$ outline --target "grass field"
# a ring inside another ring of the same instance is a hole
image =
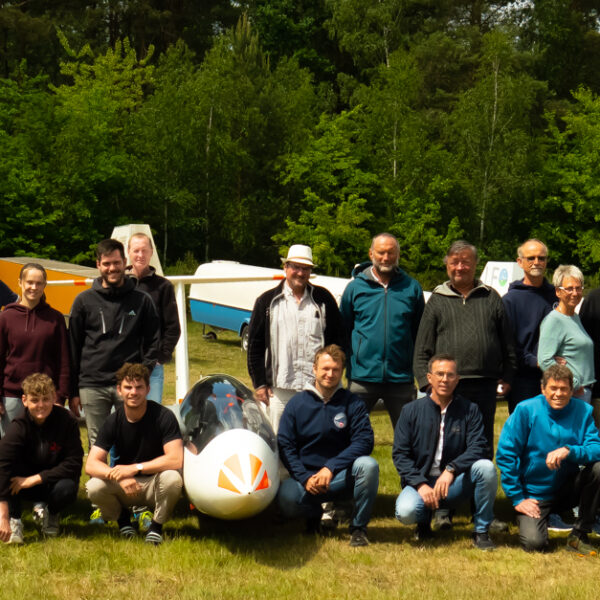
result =
[[[376,412],[372,418],[376,436],[375,456],[381,465],[381,482],[374,516],[369,531],[371,546],[359,549],[349,548],[347,529],[340,529],[334,538],[305,537],[302,522],[277,523],[271,510],[245,522],[221,522],[190,514],[183,499],[166,530],[169,539],[160,548],[148,547],[140,540],[129,542],[118,540],[116,526],[88,526],[90,507],[82,491],[73,514],[63,520],[63,536],[46,542],[39,537],[26,513],[26,544],[22,547],[0,547],[0,599],[104,599],[142,598],[173,599],[309,598],[313,599],[360,598],[486,598],[590,599],[597,596],[600,559],[581,559],[563,550],[564,536],[553,536],[554,551],[544,555],[526,555],[517,545],[517,528],[512,524],[510,533],[494,536],[499,547],[494,553],[483,553],[470,547],[471,528],[466,514],[457,516],[455,530],[442,534],[424,549],[412,541],[412,528],[404,527],[393,519],[393,504],[398,491],[398,477],[391,461],[392,429],[386,414]],[[245,367],[245,357],[234,334],[220,334],[218,342],[202,340],[200,326],[190,324],[190,377],[192,382],[202,374],[225,371],[249,383]],[[512,510],[499,490],[497,504],[497,516],[510,521]],[[170,366],[166,380],[166,397],[174,397],[174,368]],[[497,435],[507,415],[506,404],[500,403],[497,416]]]

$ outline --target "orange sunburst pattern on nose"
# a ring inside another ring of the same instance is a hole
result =
[[[248,455],[250,463],[250,482],[246,482],[241,465],[239,454],[234,454],[225,461],[224,465],[230,473],[242,483],[249,483],[249,488],[256,491],[268,488],[271,485],[265,468],[257,486],[257,480],[263,467],[263,463],[259,458],[252,454]],[[232,482],[231,477],[226,474],[221,468],[218,478],[218,487],[225,489],[238,494],[242,494],[238,487]]]

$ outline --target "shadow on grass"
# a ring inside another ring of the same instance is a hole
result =
[[[220,520],[198,513],[198,534],[200,538],[212,538],[223,544],[231,552],[237,555],[246,555],[256,562],[282,570],[297,569],[313,558],[325,541],[317,535],[304,535],[305,524],[304,520],[285,521],[280,516],[274,502],[266,510],[251,518],[233,521]]]

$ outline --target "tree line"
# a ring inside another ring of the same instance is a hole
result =
[[[513,259],[519,242],[533,235],[547,242],[553,263],[572,262],[594,276],[600,268],[600,51],[599,14],[594,0],[533,0],[490,2],[480,0],[222,0],[77,0],[0,2],[0,255],[26,254],[84,263],[93,259],[92,247],[118,224],[144,221],[151,225],[163,263],[228,259],[269,266],[278,264],[278,249],[291,243],[310,243],[322,273],[348,276],[353,264],[365,257],[370,236],[386,229],[400,238],[402,265],[427,286],[441,279],[441,258],[450,242],[463,237],[478,245],[484,258]]]

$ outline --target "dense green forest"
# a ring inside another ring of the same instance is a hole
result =
[[[449,242],[462,236],[479,246],[485,258],[512,259],[518,243],[529,236],[539,236],[549,244],[553,263],[574,262],[590,275],[600,271],[600,17],[597,0],[523,0],[519,2],[470,0],[31,0],[0,2],[0,256],[27,254],[80,262],[91,260],[93,243],[109,234],[115,224],[142,222],[151,224],[163,262],[233,259],[253,264],[276,265],[279,249],[293,242],[312,244],[321,272],[348,276],[352,265],[365,257],[370,235],[384,229],[401,239],[403,265],[426,285],[440,278],[441,257]]]

